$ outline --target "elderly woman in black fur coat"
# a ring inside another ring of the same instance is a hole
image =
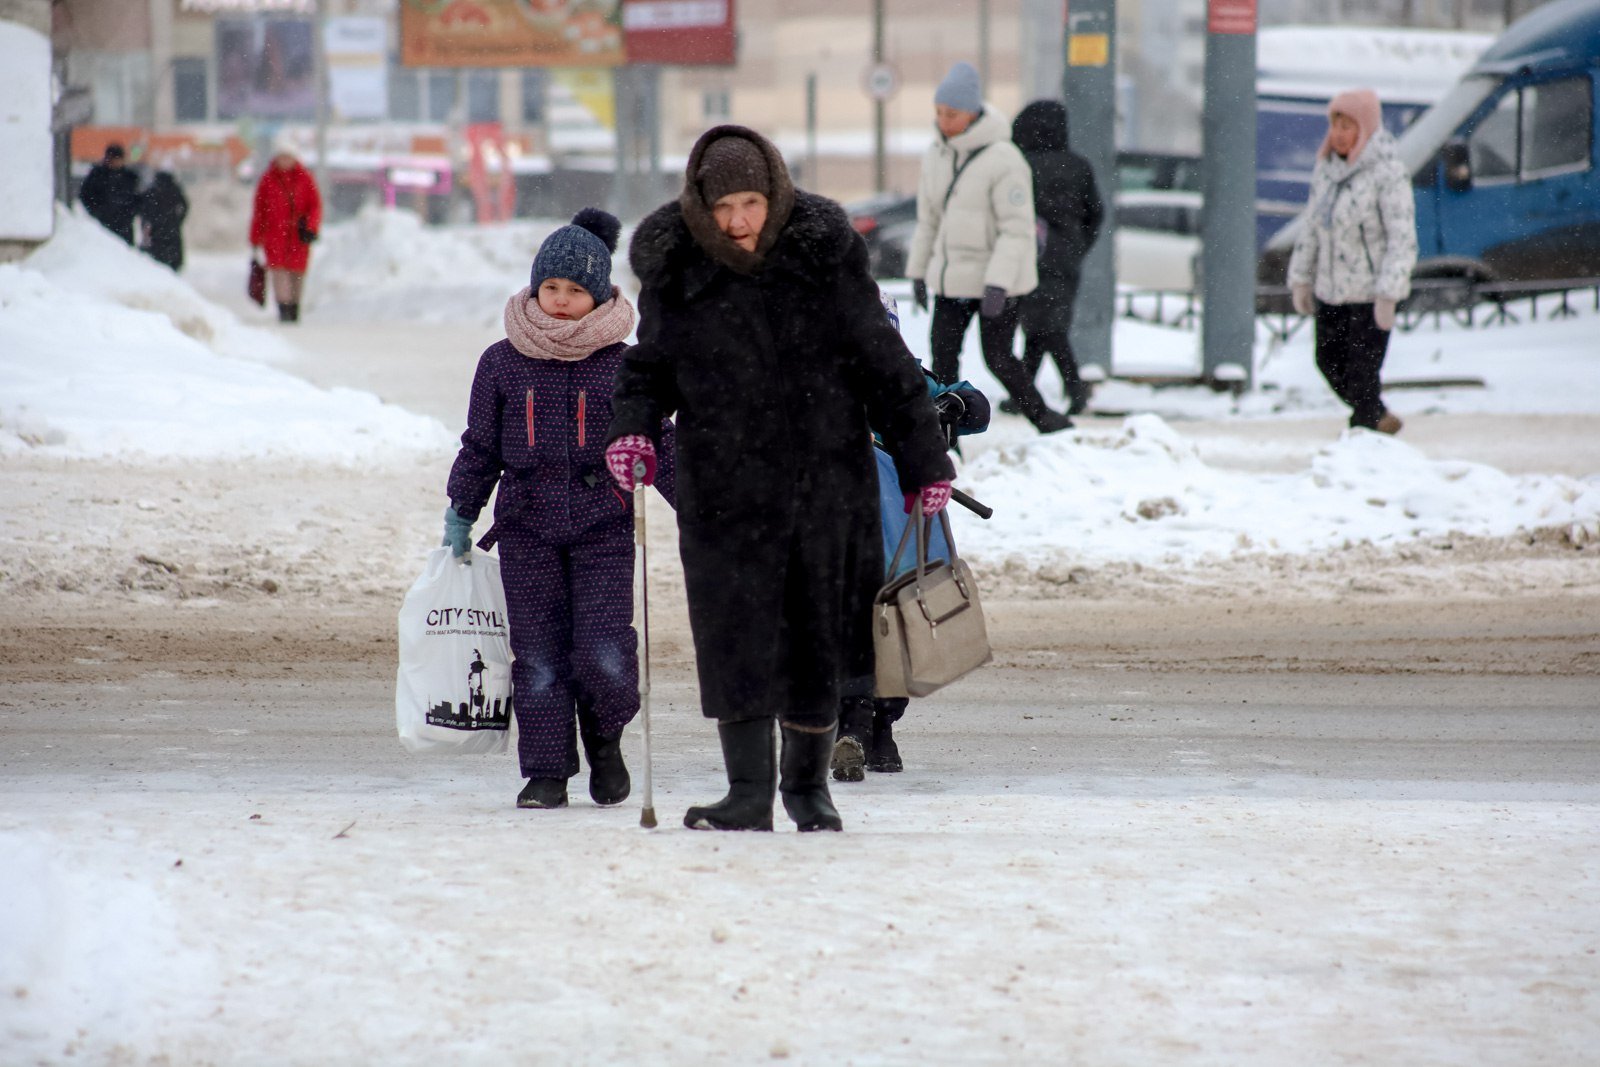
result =
[[[881,431],[909,505],[919,494],[930,515],[947,503],[953,471],[921,371],[882,311],[864,246],[836,202],[794,189],[779,150],[757,132],[736,125],[705,132],[690,154],[683,193],[638,225],[629,258],[641,285],[639,340],[618,374],[607,457],[611,471],[627,490],[639,465],[653,469],[655,435],[663,417],[677,415],[677,515],[704,714],[717,721],[730,789],[722,802],[689,808],[684,823],[696,829],[771,829],[775,778],[787,812],[802,831],[842,828],[827,789],[840,697],[871,686],[871,599],[884,574],[870,424]],[[782,759],[773,752],[773,719],[781,725]]]

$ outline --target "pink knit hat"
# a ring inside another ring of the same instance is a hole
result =
[[[1358,160],[1368,141],[1382,126],[1382,108],[1377,94],[1372,89],[1355,89],[1338,93],[1329,101],[1328,112],[1330,121],[1335,114],[1344,114],[1356,122],[1359,132],[1355,143],[1347,157],[1350,164]],[[1332,152],[1331,128],[1318,150],[1318,159],[1327,159]]]

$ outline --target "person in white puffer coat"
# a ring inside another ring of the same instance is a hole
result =
[[[1329,103],[1329,130],[1318,152],[1306,216],[1291,257],[1288,276],[1296,311],[1315,318],[1317,366],[1336,395],[1351,409],[1349,425],[1394,434],[1401,428],[1401,420],[1386,409],[1381,397],[1381,370],[1399,303],[1408,297],[1418,252],[1412,182],[1396,155],[1394,138],[1382,127],[1381,103],[1373,90],[1340,92]]]
[[[959,380],[961,347],[974,314],[979,316],[980,338],[986,364],[1016,402],[1017,409],[1044,434],[1071,427],[1071,419],[1047,407],[1014,348],[1021,298],[1038,287],[1037,235],[1031,166],[1011,140],[1009,119],[984,102],[977,72],[969,63],[956,63],[934,95],[938,135],[923,159],[918,191],[917,222],[906,262],[916,306],[927,311],[932,293],[931,359],[933,375],[946,386]]]

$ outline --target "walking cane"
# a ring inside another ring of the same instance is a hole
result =
[[[650,702],[650,676],[648,610],[648,578],[645,515],[645,483],[646,467],[643,461],[637,461],[634,467],[634,529],[638,554],[641,651],[640,658],[639,690],[643,731],[643,803],[640,820],[641,827],[654,829],[657,825],[653,799]]]

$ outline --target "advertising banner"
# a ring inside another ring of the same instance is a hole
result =
[[[622,15],[627,62],[671,65],[733,65],[736,61],[736,42],[734,0],[624,0]]]
[[[400,7],[401,62],[408,67],[504,67],[551,66],[605,67],[619,65],[625,61],[619,0],[402,0]]]
[[[379,17],[333,17],[327,19],[324,46],[328,67],[329,102],[335,117],[343,120],[384,119],[388,109],[386,48],[387,28],[385,20]]]
[[[1215,34],[1252,34],[1256,32],[1257,22],[1257,0],[1209,0],[1208,9],[1208,32]]]
[[[257,118],[310,120],[316,113],[316,71],[312,20],[300,18],[257,16],[216,19],[215,26],[217,117],[221,119]]]

